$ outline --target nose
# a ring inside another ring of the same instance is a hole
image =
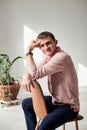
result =
[[[48,45],[45,44],[44,46],[44,50],[47,50],[48,49]]]
[[[45,49],[47,46],[45,43],[44,45]]]

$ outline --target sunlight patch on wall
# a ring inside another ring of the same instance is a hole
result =
[[[28,27],[29,26],[24,25],[24,53],[26,53],[26,48],[30,41],[35,39],[37,35],[33,30]]]
[[[31,40],[35,40],[36,39],[37,33],[28,27],[29,26],[24,25],[24,55],[26,53],[26,49],[28,44],[29,44]],[[37,48],[35,48],[33,52],[34,56],[33,56],[35,60],[35,61],[37,64],[43,59],[42,52]],[[26,66],[26,61],[24,61],[24,65]]]
[[[87,86],[87,67],[86,67],[83,65],[79,63],[78,64],[78,76],[79,82],[79,86]]]

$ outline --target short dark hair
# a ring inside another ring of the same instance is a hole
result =
[[[55,37],[51,32],[45,31],[43,33],[42,31],[39,35],[38,33],[37,39],[43,39],[47,37],[49,37],[54,41],[55,41]]]

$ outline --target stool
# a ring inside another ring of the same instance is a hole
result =
[[[78,123],[78,121],[83,119],[84,117],[82,115],[78,114],[79,115],[75,118],[65,123],[74,122],[75,122],[76,130],[79,130]],[[65,130],[65,124],[63,124],[63,130]]]

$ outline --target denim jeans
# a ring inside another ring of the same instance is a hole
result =
[[[76,117],[78,113],[79,112],[74,112],[73,109],[71,109],[69,104],[59,105],[54,105],[52,102],[52,97],[50,96],[45,96],[46,105],[47,107],[48,115],[45,117],[44,118],[41,122],[39,128],[39,130],[54,130],[59,127],[66,122],[71,119]],[[27,130],[35,130],[35,127],[37,122],[35,113],[33,109],[32,102],[32,98],[27,98],[23,100],[22,105],[22,107],[24,112],[27,128]]]

